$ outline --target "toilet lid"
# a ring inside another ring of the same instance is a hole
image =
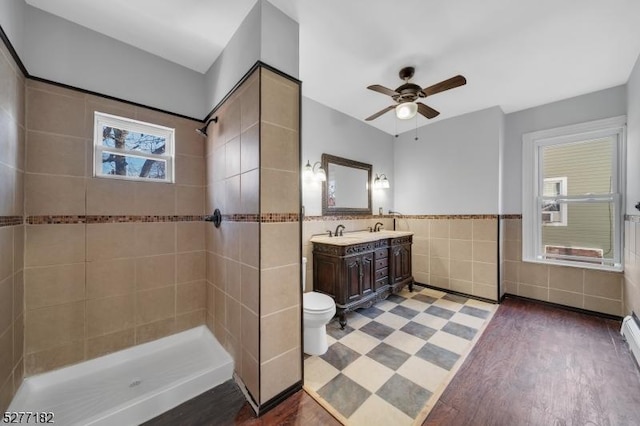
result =
[[[334,301],[330,296],[316,292],[308,292],[303,294],[303,306],[305,310],[310,311],[322,311],[330,309],[334,307]]]

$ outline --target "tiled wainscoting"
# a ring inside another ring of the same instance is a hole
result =
[[[502,243],[503,265],[502,283],[505,293],[512,294],[587,310],[619,316],[623,314],[623,290],[624,274],[571,267],[556,266],[526,262],[522,262],[522,219],[502,219],[503,223]]]
[[[25,80],[4,44],[0,41],[0,413],[4,412],[17,389],[23,381],[23,351],[24,329],[23,296],[24,292],[23,277],[23,252],[24,236],[23,215],[25,135],[25,124],[24,109],[25,103],[24,92]]]
[[[625,241],[624,254],[625,264],[624,287],[624,315],[628,315],[632,311],[640,316],[640,215],[627,216],[625,223]]]

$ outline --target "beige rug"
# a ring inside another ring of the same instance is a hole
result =
[[[446,387],[461,366],[494,314],[497,305],[466,298],[415,285],[413,293],[406,290],[368,309],[361,309],[348,315],[346,328],[341,330],[336,318],[328,324],[329,351],[321,356],[310,356],[305,359],[305,390],[344,425],[419,425],[424,421]]]

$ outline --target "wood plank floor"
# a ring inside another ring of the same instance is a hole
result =
[[[640,425],[640,371],[619,334],[620,323],[524,300],[508,298],[501,304],[492,321],[459,371],[447,388],[423,425]],[[213,390],[205,393],[148,422],[147,426],[178,425],[190,426],[211,425],[340,425],[337,421],[302,390],[257,420],[235,383],[228,382]]]

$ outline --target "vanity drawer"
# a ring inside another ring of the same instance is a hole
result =
[[[388,256],[388,249],[384,248],[386,249],[379,249],[375,251],[375,258],[376,260],[389,257]]]
[[[387,278],[388,276],[388,268],[383,268],[375,271],[375,277],[376,281],[383,278]]]
[[[381,259],[377,259],[375,262],[375,269],[378,270],[382,268],[384,268],[388,266],[388,258],[383,258]]]
[[[384,277],[375,281],[375,290],[377,290],[381,289],[381,288],[389,285],[389,282],[388,277]]]

